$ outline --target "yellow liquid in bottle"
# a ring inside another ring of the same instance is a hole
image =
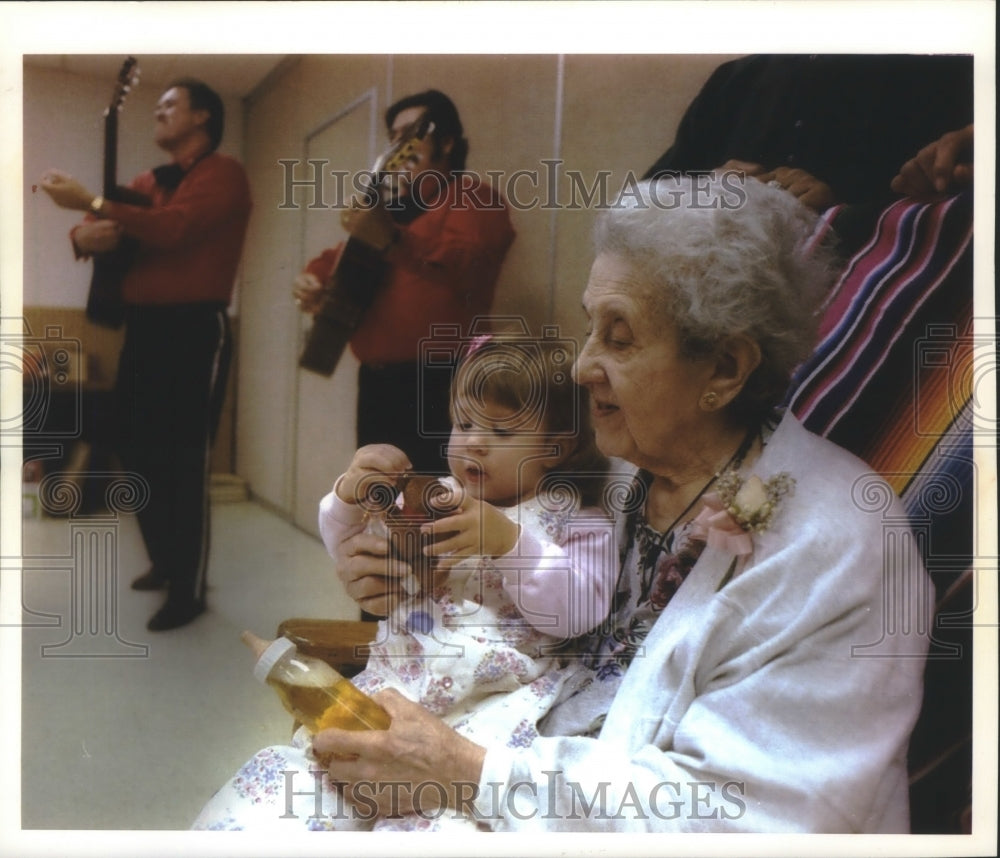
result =
[[[331,685],[307,685],[291,684],[278,679],[268,679],[268,683],[274,688],[287,709],[313,733],[332,727],[350,730],[387,729],[390,724],[390,718],[384,709],[344,678],[339,678]]]

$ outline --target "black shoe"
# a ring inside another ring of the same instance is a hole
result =
[[[181,627],[188,624],[205,611],[205,604],[199,601],[181,602],[172,602],[168,600],[147,624],[147,629],[151,631],[162,631]]]
[[[152,591],[165,589],[168,583],[166,579],[156,573],[156,569],[152,568],[145,574],[132,581],[131,588],[138,591]]]

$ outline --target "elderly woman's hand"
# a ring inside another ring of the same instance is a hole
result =
[[[406,593],[401,582],[413,574],[409,564],[391,555],[389,542],[385,536],[363,532],[339,542],[334,555],[336,571],[343,584],[348,595],[365,611],[376,616],[388,616],[398,599]]]
[[[351,801],[377,805],[380,817],[415,812],[431,813],[443,807],[459,808],[470,801],[478,783],[486,750],[458,733],[418,704],[411,702],[393,689],[374,694],[374,698],[390,715],[392,722],[387,731],[353,731],[330,729],[318,732],[313,741],[313,750],[319,758],[327,760],[331,781],[344,785],[344,795]]]

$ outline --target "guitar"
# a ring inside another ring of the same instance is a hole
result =
[[[125,309],[121,291],[122,281],[132,261],[136,247],[134,240],[123,237],[115,251],[93,254],[93,270],[86,310],[87,317],[95,323],[112,328],[120,328],[124,321]],[[102,195],[109,200],[147,207],[151,202],[147,197],[131,189],[117,185],[117,153],[118,117],[127,95],[138,82],[139,70],[136,59],[128,56],[120,69],[109,105],[104,114],[104,154]]]
[[[299,362],[302,368],[327,376],[333,373],[347,344],[359,325],[365,312],[369,309],[385,276],[387,266],[382,253],[361,241],[349,236],[345,243],[333,273],[324,285],[322,303],[316,314]],[[360,198],[366,206],[382,205],[392,194],[393,173],[411,157],[417,144],[433,131],[434,124],[424,116],[406,129],[397,142],[382,154],[365,177],[367,181]]]

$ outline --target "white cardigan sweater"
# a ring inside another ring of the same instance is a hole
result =
[[[474,810],[496,830],[527,831],[908,832],[906,751],[921,703],[922,677],[933,610],[933,588],[922,566],[903,509],[887,485],[852,455],[803,429],[791,415],[785,415],[752,470],[763,479],[784,471],[796,479],[795,492],[784,498],[770,530],[754,538],[754,551],[719,590],[734,556],[708,547],[646,638],[645,647],[631,663],[598,738],[538,738],[529,749],[488,748]]]

